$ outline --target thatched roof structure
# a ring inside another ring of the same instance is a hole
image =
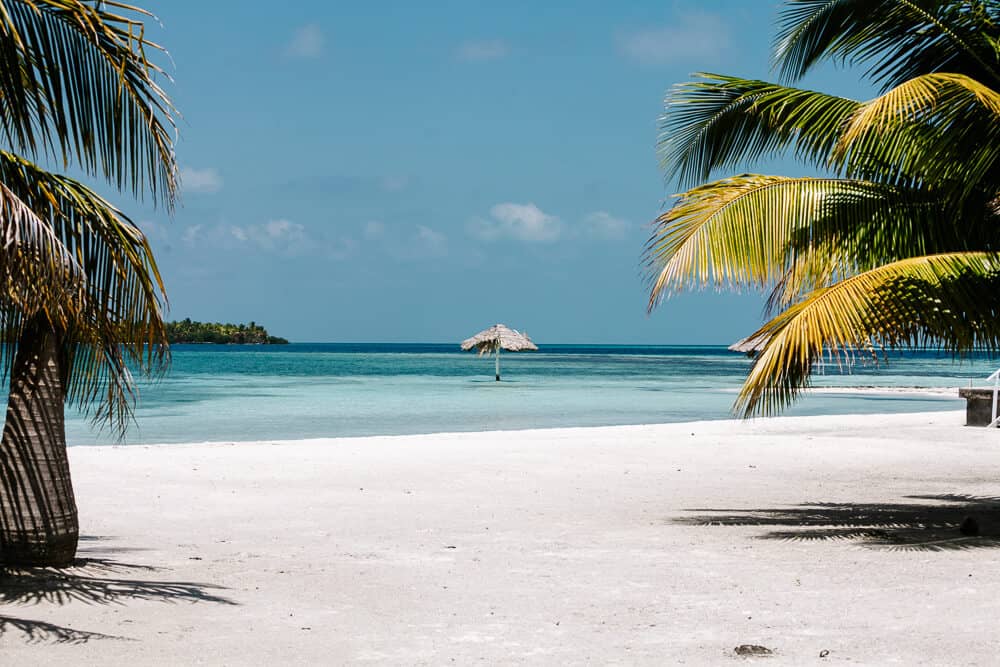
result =
[[[745,353],[749,355],[754,355],[760,352],[766,344],[768,339],[765,335],[758,335],[744,338],[737,341],[728,347],[729,350],[737,352]]]
[[[525,334],[509,328],[503,324],[497,324],[461,342],[461,349],[466,351],[476,349],[480,355],[494,352],[500,349],[511,351],[535,351],[539,349]]]

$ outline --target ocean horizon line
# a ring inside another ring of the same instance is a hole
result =
[[[503,382],[494,381],[494,362],[460,350],[458,343],[295,343],[283,345],[179,344],[174,347],[171,373],[142,385],[136,427],[125,437],[130,444],[138,444],[412,434],[685,422],[695,420],[732,418],[733,403],[753,362],[723,345],[552,344],[530,354],[504,354]],[[923,391],[875,392],[866,386],[953,388],[983,379],[992,371],[993,362],[955,363],[948,354],[933,351],[889,356],[888,361],[863,359],[835,370],[827,363],[814,378],[814,386],[848,388],[838,392],[807,392],[784,415],[917,412],[956,409],[959,398]],[[75,414],[68,418],[68,437],[73,444],[111,443]]]
[[[233,343],[193,342],[171,343],[170,348],[215,349],[233,349],[274,350],[309,347],[321,347],[342,351],[374,351],[393,348],[406,351],[455,352],[469,353],[460,349],[460,341],[436,342],[374,341],[290,341],[282,344],[266,343]],[[554,351],[584,351],[588,349],[626,352],[631,350],[688,351],[702,350],[735,354],[743,354],[728,349],[726,344],[692,344],[600,343],[539,343],[539,352]]]
[[[469,353],[460,349],[460,341],[438,342],[375,341],[290,341],[282,344],[190,342],[171,344],[171,348],[192,349],[273,351],[290,350],[300,351],[311,346],[331,351],[346,352],[394,352]],[[533,354],[568,352],[579,353],[612,351],[624,354],[641,354],[645,352],[678,352],[689,353],[699,351],[714,355],[719,354],[746,357],[746,353],[730,349],[728,344],[712,343],[544,343],[538,343],[539,350]],[[937,358],[950,357],[956,363],[972,360],[998,360],[1000,356],[986,351],[979,351],[958,355],[947,349],[938,347],[925,347],[914,349],[903,349],[857,350],[841,352],[838,356],[860,358]],[[827,351],[824,356],[836,358],[838,353]]]
[[[676,343],[606,343],[592,342],[590,343],[543,343],[539,344],[548,347],[619,347],[623,348],[636,347],[682,348],[719,348],[728,349],[728,344]],[[430,342],[426,341],[289,341],[288,345],[396,345],[419,346],[459,346],[461,341]],[[182,344],[194,344],[198,345],[202,343],[178,343]]]

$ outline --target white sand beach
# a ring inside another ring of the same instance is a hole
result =
[[[0,662],[7,665],[266,664],[623,664],[724,664],[735,659],[734,646],[753,643],[773,650],[769,664],[996,664],[1000,609],[1000,431],[964,427],[962,412],[905,415],[787,418],[752,421],[253,443],[71,448],[82,530],[80,565],[63,573],[16,572],[2,584]],[[968,513],[979,516],[984,536],[966,538],[955,528]]]

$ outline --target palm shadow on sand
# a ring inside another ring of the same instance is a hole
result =
[[[62,605],[74,602],[89,604],[124,604],[133,600],[194,603],[199,602],[233,605],[237,603],[221,595],[222,587],[216,585],[184,581],[165,581],[142,575],[161,571],[161,568],[124,562],[108,557],[90,557],[85,547],[80,549],[81,556],[68,568],[0,568],[0,604],[30,605],[44,603]],[[129,640],[127,637],[84,631],[39,621],[0,615],[0,642],[9,634],[21,636],[26,643],[62,643],[79,644],[98,639]],[[99,548],[100,552],[115,553],[140,550]],[[81,544],[106,538],[81,535]]]
[[[861,504],[819,502],[802,504],[785,508],[736,509],[689,509],[692,515],[674,519],[675,523],[698,526],[740,526],[783,527],[788,529],[768,531],[757,539],[810,542],[815,541],[850,541],[866,547],[905,551],[942,551],[1000,547],[1000,497],[984,497],[948,494],[944,495],[912,495],[904,498],[926,502]],[[971,516],[978,528],[978,535],[964,534],[959,528]]]

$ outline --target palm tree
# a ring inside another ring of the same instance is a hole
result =
[[[0,0],[0,141],[9,150],[0,150],[0,366],[10,380],[10,394],[0,448],[0,564],[66,565],[74,559],[78,537],[77,514],[69,472],[63,416],[66,402],[79,406],[122,434],[131,418],[135,392],[130,369],[148,373],[162,370],[169,359],[162,316],[163,286],[147,240],[129,218],[80,182],[48,171],[36,162],[59,161],[135,197],[147,195],[171,209],[176,187],[176,167],[173,149],[174,109],[156,80],[163,72],[146,56],[163,50],[143,35],[145,11],[112,1],[56,0]]]
[[[787,0],[780,13],[773,62],[783,81],[794,82],[822,60],[867,67],[865,73],[880,89],[876,99],[859,101],[775,83],[711,74],[674,87],[668,97],[658,145],[664,168],[687,188],[656,222],[645,255],[651,283],[649,310],[678,290],[709,285],[767,291],[771,319],[750,337],[759,344],[757,356],[735,405],[744,415],[774,412],[788,405],[809,382],[812,365],[826,353],[836,356],[927,346],[942,347],[957,355],[1000,350],[1000,3],[994,0]],[[744,174],[709,181],[716,170],[787,152],[816,168],[818,176],[796,177]]]

